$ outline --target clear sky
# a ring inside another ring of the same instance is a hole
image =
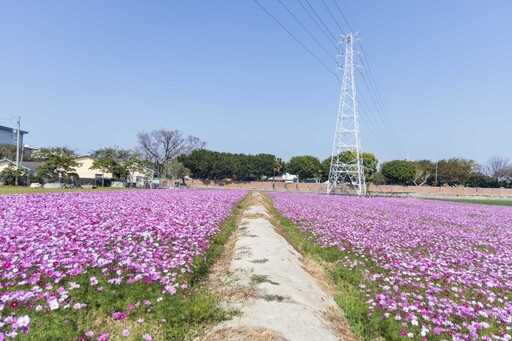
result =
[[[0,1],[0,125],[13,126],[15,121],[9,117],[21,115],[23,130],[29,131],[26,142],[36,147],[65,145],[85,154],[94,149],[107,146],[135,147],[137,132],[163,128],[180,130],[203,139],[211,150],[246,153],[272,153],[286,160],[295,155],[311,154],[323,159],[331,154],[340,88],[335,77],[293,39],[252,0],[185,1],[11,1]],[[464,157],[484,162],[494,153],[512,157],[512,117],[510,107],[512,96],[512,0],[479,1],[471,0],[436,1],[404,0],[324,0],[345,33],[351,31],[335,6],[335,1],[346,16],[351,28],[358,32],[384,107],[377,110],[360,76],[356,80],[367,105],[361,104],[361,129],[363,149],[375,153],[380,161],[409,157],[413,160]],[[335,40],[327,39],[300,5],[308,6],[304,0],[281,0],[328,52],[316,43],[277,0],[257,0],[334,72]],[[308,0],[334,35],[339,36],[341,31],[320,0]],[[370,72],[366,68],[362,71],[370,82]]]

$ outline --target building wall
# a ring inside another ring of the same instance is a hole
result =
[[[16,145],[16,134],[15,134],[11,131],[0,129],[0,144],[5,144]],[[24,145],[23,144],[23,135],[25,134],[20,134],[20,146]]]
[[[75,171],[78,175],[80,179],[94,179],[96,174],[103,174],[104,179],[112,179],[112,173],[104,173],[100,170],[96,169],[91,169],[94,161],[93,157],[81,157],[74,160],[82,165],[75,167]],[[132,174],[128,176],[127,181],[135,183],[138,177],[142,178],[147,179],[147,176],[143,173],[137,171]]]
[[[100,170],[96,169],[91,169],[94,159],[90,157],[83,157],[75,159],[75,161],[82,165],[75,167],[75,171],[78,175],[80,179],[93,179],[95,178],[95,174],[103,174],[104,179],[111,179],[113,174],[109,173],[104,173]]]

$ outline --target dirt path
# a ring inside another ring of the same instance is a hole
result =
[[[300,255],[275,229],[271,222],[270,214],[264,205],[263,197],[260,193],[254,192],[244,213],[236,234],[228,244],[225,258],[214,270],[214,290],[220,291],[225,300],[226,307],[240,311],[239,315],[217,326],[205,336],[204,340],[239,340],[243,339],[260,340],[355,340],[332,297],[305,268]]]

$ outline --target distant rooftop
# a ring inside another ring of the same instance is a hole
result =
[[[0,125],[0,130],[8,131],[12,132],[16,129],[14,128],[12,128]],[[28,132],[23,130],[20,130],[20,133],[23,134],[28,134]]]

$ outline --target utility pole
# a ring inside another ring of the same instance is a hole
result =
[[[20,116],[18,116],[17,123],[17,127],[16,132],[17,134],[16,139],[17,143],[16,156],[16,168],[18,171],[19,167],[20,148]]]
[[[17,121],[17,127],[16,131],[17,135],[16,137],[17,143],[16,141],[17,146],[16,153],[16,174],[15,183],[16,187],[18,185],[18,181],[20,164],[20,123],[21,119],[19,115]]]
[[[366,189],[362,156],[359,126],[356,94],[356,90],[354,70],[357,66],[354,63],[354,55],[358,53],[354,49],[353,45],[357,38],[352,34],[347,34],[341,43],[345,43],[345,57],[343,69],[343,76],[340,99],[337,118],[336,128],[332,152],[327,194],[334,194],[341,191],[344,186],[348,181],[357,195],[366,195]]]
[[[436,161],[435,168],[435,186],[437,187],[438,171],[438,161]]]

